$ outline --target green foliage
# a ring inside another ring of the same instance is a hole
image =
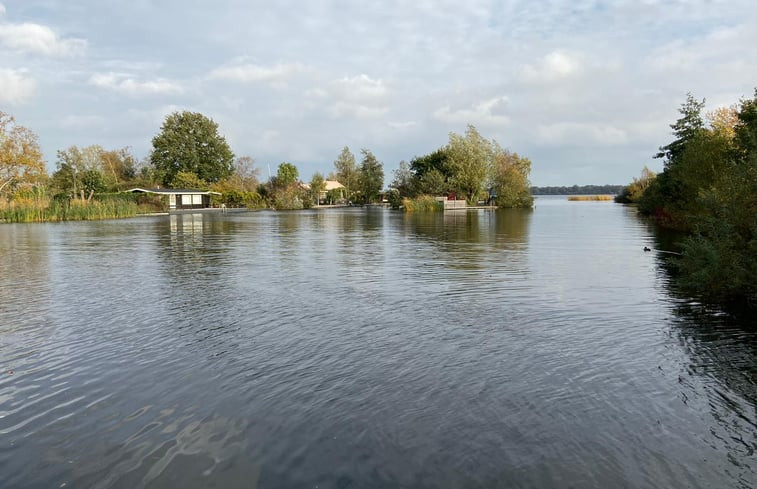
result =
[[[344,189],[338,188],[327,191],[326,196],[326,200],[328,204],[333,204],[343,202],[345,198],[345,193]]]
[[[734,127],[735,160],[742,164],[747,164],[750,159],[757,153],[757,89],[756,87],[753,99],[742,100],[740,106],[737,116],[738,120]]]
[[[653,182],[657,175],[645,166],[642,171],[641,175],[639,179],[634,178],[631,184],[624,187],[619,194],[615,196],[615,202],[622,203],[638,203],[647,189]]]
[[[174,177],[173,182],[173,187],[179,189],[207,190],[209,187],[208,183],[198,177],[195,173],[188,171],[178,171]]]
[[[403,205],[403,200],[408,197],[403,197],[399,190],[395,188],[390,188],[387,194],[387,200],[389,204],[392,209],[400,209]]]
[[[448,193],[450,186],[445,175],[439,170],[434,168],[424,174],[417,179],[415,187],[415,191],[420,194],[437,195],[442,195]]]
[[[622,185],[611,185],[590,185],[554,186],[548,186],[540,187],[532,186],[531,191],[532,195],[584,195],[607,194],[618,194],[623,190],[624,186]]]
[[[0,219],[10,222],[37,222],[110,219],[117,218],[133,217],[142,213],[153,212],[154,208],[149,205],[140,204],[130,197],[118,196],[100,196],[92,201],[76,199],[49,199],[44,193],[40,193],[27,200],[20,200],[12,205],[0,208]]]
[[[496,205],[501,208],[533,208],[533,198],[530,192],[530,183],[528,178],[530,174],[531,162],[528,158],[522,157],[515,153],[501,149],[494,155],[492,187],[495,197]]]
[[[233,173],[232,163],[234,156],[224,137],[218,133],[218,124],[200,113],[184,111],[185,112],[175,112],[167,116],[159,133],[152,140],[151,162],[164,185],[173,186],[177,173],[181,171],[192,172],[204,181],[212,183],[227,177]]]
[[[87,194],[91,191],[97,192],[122,190],[134,186],[139,186],[144,183],[137,171],[137,162],[127,148],[106,151],[100,145],[92,145],[80,148],[75,146],[57,152],[56,170],[52,177],[51,184],[56,193],[75,197],[80,195],[82,190]]]
[[[316,204],[320,204],[320,194],[325,188],[326,184],[322,174],[317,171],[312,177],[310,183],[310,192],[313,200]]]
[[[681,274],[680,283],[686,289],[706,298],[719,301],[745,301],[753,306],[757,305],[757,153],[748,164],[739,165],[721,179],[719,187],[704,191],[698,200],[704,212],[694,220],[695,232],[683,242],[683,255],[678,264]]]
[[[432,212],[443,211],[445,205],[440,201],[436,200],[435,196],[425,195],[420,195],[412,199],[408,198],[403,199],[402,206],[406,212]]]
[[[88,169],[81,173],[81,184],[82,190],[87,194],[101,192],[105,191],[105,187],[102,174],[96,169]]]
[[[414,195],[414,175],[409,166],[408,163],[404,161],[400,161],[398,169],[394,170],[394,178],[390,185],[389,184],[390,189],[396,190],[399,195],[403,197]]]
[[[678,112],[682,115],[674,124],[670,126],[676,139],[667,145],[660,148],[654,158],[664,158],[666,170],[670,164],[675,164],[676,160],[686,145],[688,141],[694,137],[704,129],[704,122],[701,113],[705,103],[704,99],[700,102],[695,99],[690,92]]]
[[[360,192],[360,200],[366,204],[377,200],[381,191],[382,191],[384,179],[383,164],[376,159],[372,152],[366,149],[361,150],[363,157],[358,174],[358,184]]]
[[[278,210],[289,210],[304,209],[304,201],[301,190],[294,186],[289,186],[289,187],[278,189],[273,196],[273,207]]]
[[[464,136],[454,133],[450,133],[449,142],[446,148],[447,161],[445,165],[451,175],[449,181],[454,189],[465,196],[469,204],[476,205],[476,196],[484,189],[491,172],[493,158],[496,144],[482,137],[473,125],[469,125]]]
[[[410,163],[410,170],[413,174],[415,187],[412,194],[426,194],[437,195],[446,194],[449,189],[448,181],[450,177],[450,173],[447,163],[448,156],[446,148],[440,148],[430,154],[413,158]]]
[[[265,203],[263,198],[258,192],[254,191],[229,190],[222,193],[220,197],[213,196],[213,200],[214,204],[223,204],[230,208],[235,208],[244,207],[250,209],[264,207]]]
[[[299,173],[297,168],[294,164],[287,162],[282,162],[278,167],[276,178],[276,185],[278,186],[285,187],[293,184],[298,181]]]
[[[351,198],[353,192],[358,191],[358,171],[355,156],[350,152],[349,148],[345,146],[338,157],[334,162],[334,166],[336,171],[335,179],[345,186],[347,198]]]
[[[698,114],[704,104],[695,101],[690,95],[681,112],[684,116],[672,126],[677,140],[662,148],[666,162],[665,170],[650,183],[639,200],[640,212],[652,216],[662,225],[690,231],[690,236],[683,242],[683,254],[677,265],[679,273],[678,282],[684,289],[707,300],[726,302],[738,301],[757,306],[757,204],[757,90],[754,99],[741,101],[733,131],[728,131],[728,122],[715,124],[710,128],[703,128]]]

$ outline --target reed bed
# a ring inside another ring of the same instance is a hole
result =
[[[570,201],[611,201],[615,198],[610,195],[578,195],[576,196],[569,196],[568,199]]]
[[[136,203],[118,199],[83,201],[78,199],[68,200],[52,200],[45,197],[28,201],[13,201],[0,204],[0,221],[12,223],[47,222],[79,220],[96,220],[133,217],[141,213],[153,212],[150,206],[143,206]]]
[[[404,198],[402,202],[402,206],[406,212],[432,212],[441,211],[444,209],[443,202],[437,201],[435,197],[427,195],[422,195],[412,199]]]

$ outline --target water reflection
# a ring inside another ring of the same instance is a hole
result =
[[[361,209],[185,215],[136,220],[52,225],[9,238],[0,227],[0,264],[25,263],[26,272],[1,273],[0,362],[17,373],[0,377],[0,487],[66,487],[518,487],[528,488],[597,487],[747,487],[754,482],[756,342],[744,318],[733,321],[695,308],[666,289],[653,254],[641,251],[654,237],[626,208],[611,205],[538,204],[536,212],[468,212],[457,215],[411,215],[379,209]],[[30,310],[24,331],[6,325]],[[12,292],[21,283],[37,293]]]
[[[676,318],[672,326],[672,334],[678,345],[688,355],[689,361],[680,367],[678,374],[682,400],[689,408],[709,411],[711,418],[717,422],[710,427],[712,445],[727,455],[728,461],[733,465],[731,472],[738,475],[738,487],[751,488],[757,479],[757,460],[754,455],[757,450],[757,370],[754,363],[757,358],[757,325],[753,316],[742,314],[728,314],[697,303],[681,302],[674,309]]]

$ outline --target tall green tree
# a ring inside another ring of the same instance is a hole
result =
[[[465,135],[459,135],[453,132],[449,135],[449,142],[446,148],[447,157],[446,164],[450,174],[450,182],[453,188],[465,196],[469,203],[475,204],[478,196],[485,187],[491,172],[495,150],[494,144],[481,136],[474,126],[468,125]]]
[[[216,182],[232,174],[234,155],[224,137],[219,134],[217,123],[200,113],[186,111],[175,112],[167,116],[158,134],[153,138],[150,159],[163,184],[172,187],[174,179],[179,171],[192,172],[199,178],[210,183]]]
[[[278,167],[276,178],[276,185],[282,187],[289,186],[297,182],[299,177],[299,173],[297,168],[294,164],[287,162],[282,162]]]
[[[345,188],[348,198],[350,198],[352,192],[356,191],[358,188],[358,170],[355,157],[346,145],[334,162],[334,166],[336,171],[336,178]]]
[[[496,196],[495,200],[498,207],[509,208],[533,208],[533,198],[531,194],[529,177],[531,168],[531,162],[528,158],[522,157],[515,153],[502,149],[498,149],[495,154],[493,163],[492,188]]]
[[[359,170],[358,182],[360,193],[360,198],[363,203],[368,203],[376,201],[383,188],[384,179],[383,164],[379,162],[370,150],[362,149],[361,152],[363,156]]]
[[[12,189],[23,183],[35,184],[43,182],[47,177],[43,155],[37,140],[36,134],[26,127],[16,124],[15,119],[10,115],[0,111],[0,194]]]
[[[326,184],[323,175],[319,172],[313,173],[310,183],[310,191],[313,197],[313,199],[316,205],[320,204],[320,193],[325,190]]]
[[[398,191],[400,196],[401,197],[408,197],[413,195],[414,191],[414,175],[406,161],[401,160],[397,169],[392,172],[394,177],[389,187]]]
[[[111,190],[117,190],[130,183],[133,183],[137,176],[137,160],[131,153],[128,147],[117,150],[102,151],[100,155],[100,170],[103,176],[103,182],[106,187]]]
[[[64,150],[57,151],[56,169],[52,177],[52,183],[57,192],[78,198],[83,190],[87,193],[92,191],[97,192],[104,190],[105,184],[101,173],[103,148],[97,144],[84,147],[72,146]]]
[[[664,158],[666,168],[676,163],[677,159],[684,150],[687,143],[705,129],[705,124],[702,115],[702,111],[705,105],[705,99],[699,101],[690,93],[688,93],[685,101],[679,109],[681,116],[676,122],[670,125],[675,138],[671,143],[659,148],[659,152],[655,156],[655,158]]]

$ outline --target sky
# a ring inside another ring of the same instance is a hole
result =
[[[384,165],[387,185],[400,161],[429,153],[447,143],[449,132],[463,133],[470,123],[484,136],[531,160],[533,185],[623,184],[638,176],[645,165],[659,171],[663,162],[652,158],[658,147],[671,141],[670,128],[687,93],[707,100],[707,111],[752,96],[757,83],[757,6],[754,0],[644,0],[638,1],[542,0],[286,1],[224,0],[0,0],[0,109],[37,134],[50,171],[55,170],[56,150],[98,144],[109,150],[128,146],[140,160],[146,157],[166,115],[181,110],[197,111],[213,119],[237,156],[252,156],[264,177],[285,160],[296,164],[304,181],[317,171],[327,175],[345,145],[359,158],[362,147],[371,150]]]

